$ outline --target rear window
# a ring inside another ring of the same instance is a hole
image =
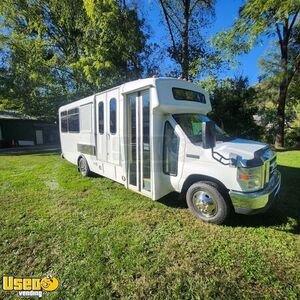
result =
[[[180,88],[172,88],[173,96],[176,100],[191,101],[202,103],[206,103],[205,96],[205,95],[199,92],[194,91]]]

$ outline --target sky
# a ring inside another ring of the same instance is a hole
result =
[[[239,66],[221,74],[220,78],[231,77],[238,75],[247,76],[249,80],[250,85],[257,83],[260,72],[258,64],[258,59],[262,57],[271,44],[271,39],[263,38],[261,43],[251,50],[249,54],[240,55],[237,59]],[[207,36],[212,36],[216,33],[229,28],[233,25],[234,21],[238,16],[239,7],[243,4],[244,0],[218,0],[215,8],[216,12],[215,22],[209,28],[205,29]],[[143,16],[146,20],[146,23],[151,27],[151,41],[156,42],[161,45],[165,45],[169,41],[169,37],[164,25],[163,20],[157,0],[142,0],[143,6]]]

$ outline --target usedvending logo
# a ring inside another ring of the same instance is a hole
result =
[[[55,291],[58,287],[59,283],[58,279],[49,275],[45,277],[40,278],[32,277],[17,277],[10,275],[3,275],[3,290],[6,292],[17,292],[19,297],[42,297],[43,292],[51,292]]]

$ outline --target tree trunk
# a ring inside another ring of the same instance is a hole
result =
[[[280,148],[284,147],[284,138],[285,118],[285,107],[287,94],[288,86],[288,82],[286,78],[283,78],[280,84],[279,96],[278,101],[277,113],[276,120],[276,129],[275,144],[275,148]]]
[[[184,3],[184,20],[183,27],[182,40],[183,38],[182,47],[181,65],[182,71],[182,77],[186,79],[189,79],[189,14],[190,4],[190,0],[185,0]]]
[[[288,31],[288,21],[286,18],[283,23],[283,34],[282,39],[279,33],[280,39],[281,61],[281,79],[279,89],[279,93],[277,110],[277,114],[275,122],[275,132],[276,130],[275,139],[275,148],[280,148],[284,147],[284,140],[285,118],[285,107],[288,88],[289,85],[287,64],[288,60],[288,44],[289,40]]]
[[[275,147],[278,148],[284,147],[284,140],[285,118],[285,108],[287,95],[289,86],[295,74],[298,70],[300,66],[299,57],[299,53],[294,62],[294,67],[292,71],[288,72],[288,49],[291,32],[296,21],[300,10],[298,9],[295,13],[290,24],[289,23],[289,16],[284,18],[282,21],[282,34],[278,24],[276,24],[276,28],[278,36],[281,53],[281,79],[279,91],[278,105],[277,107],[276,126]]]

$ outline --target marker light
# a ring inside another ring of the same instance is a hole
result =
[[[239,175],[239,179],[244,180],[249,180],[250,178],[250,176],[249,175],[241,174]]]

